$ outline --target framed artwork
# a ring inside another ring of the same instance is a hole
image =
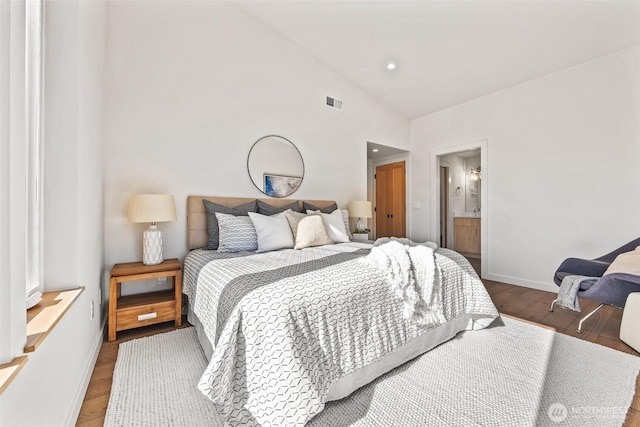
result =
[[[285,176],[270,174],[264,174],[264,193],[269,196],[274,197],[285,197],[295,192],[302,182],[302,177]]]

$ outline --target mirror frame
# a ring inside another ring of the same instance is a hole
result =
[[[271,135],[266,135],[260,138],[253,143],[248,153],[247,158],[247,172],[252,183],[260,192],[266,196],[276,198],[283,198],[288,197],[296,192],[300,187],[304,179],[305,171],[305,166],[303,157],[296,145],[291,141],[287,138],[280,135],[270,134]],[[251,154],[256,145],[263,140],[271,137],[279,138],[287,142],[295,149],[299,156],[302,167],[302,175],[300,178],[300,184],[290,193],[282,196],[278,196],[270,195],[264,192],[256,183],[251,173],[249,162],[250,162]]]

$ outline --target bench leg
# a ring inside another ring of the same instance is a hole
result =
[[[596,307],[596,308],[581,319],[578,326],[577,331],[578,333],[582,333],[582,326],[584,322],[588,319],[606,304],[601,304]]]

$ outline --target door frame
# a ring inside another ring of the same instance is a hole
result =
[[[440,246],[445,248],[449,248],[449,244],[448,240],[449,236],[448,230],[449,226],[448,221],[448,215],[450,207],[449,204],[449,197],[442,197],[442,193],[440,193],[439,200],[441,204],[443,200],[445,201],[445,207],[443,210],[441,205],[439,211],[442,215],[443,211],[445,216],[446,217],[444,221],[439,221],[439,236]],[[438,166],[440,178],[444,169],[446,173],[446,178],[450,178],[450,163],[445,161],[440,161]],[[443,188],[449,191],[449,184],[448,182],[443,185],[442,181],[439,182],[439,187],[442,192]],[[444,222],[444,232],[442,229],[442,225]],[[441,244],[444,239],[444,245]]]
[[[488,249],[489,237],[488,219],[490,211],[489,208],[489,197],[488,188],[489,184],[488,151],[488,139],[478,140],[478,141],[436,149],[430,152],[430,157],[431,169],[430,173],[431,177],[431,235],[435,238],[439,237],[440,217],[440,156],[476,149],[480,149],[482,175],[481,184],[481,193],[482,197],[481,208],[481,273],[483,278],[491,274],[488,272],[489,260],[489,253]]]
[[[411,163],[409,154],[401,154],[403,155],[392,156],[382,159],[375,160],[370,162],[370,169],[369,173],[371,177],[371,189],[370,200],[372,201],[373,207],[376,207],[376,179],[374,178],[376,167],[388,164],[405,161],[405,232],[407,237],[410,238],[411,224],[411,215],[409,215],[409,208],[408,204],[410,200],[411,188]],[[372,226],[372,237],[374,240],[377,238],[376,221],[375,215],[373,215],[371,226]]]

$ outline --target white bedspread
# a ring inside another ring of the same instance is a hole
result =
[[[426,327],[403,317],[403,303],[379,268],[358,258],[368,254],[367,245],[354,243],[299,250],[286,250],[211,261],[197,275],[197,285],[186,283],[185,291],[189,296],[191,307],[202,323],[209,339],[215,346],[210,362],[197,386],[213,403],[229,425],[302,426],[323,409],[329,387],[339,379],[379,360],[422,335],[436,332],[447,325]],[[442,302],[441,313],[445,321],[465,319],[459,329],[480,329],[490,324],[498,313],[477,275],[463,256],[449,250],[439,248],[434,253],[443,284],[436,290]]]

